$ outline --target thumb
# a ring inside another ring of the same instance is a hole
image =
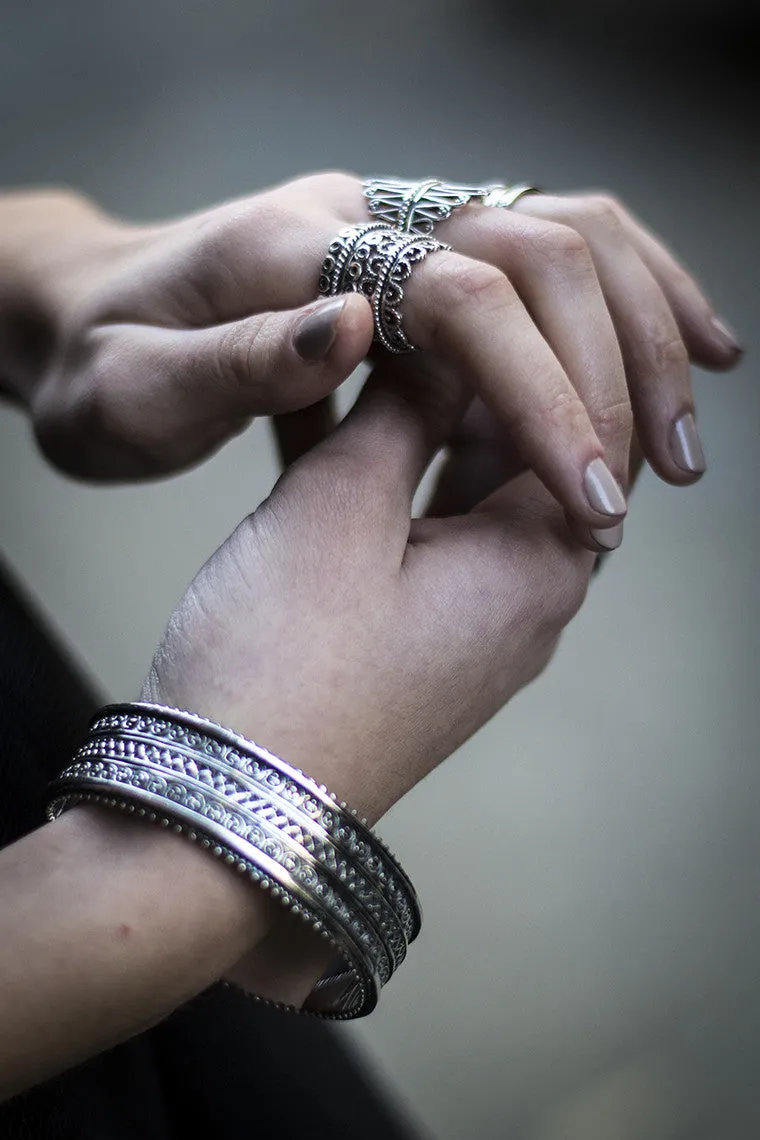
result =
[[[436,452],[445,442],[472,397],[455,374],[427,355],[421,353],[402,357],[384,356],[367,381],[355,405],[339,426],[309,457],[313,474],[323,473],[327,482],[338,458],[345,470],[351,471],[358,488],[364,488],[371,504],[388,508],[407,528],[414,494],[426,469]]]
[[[167,424],[202,419],[227,420],[292,411],[313,404],[337,388],[367,355],[372,340],[373,322],[369,302],[357,295],[347,295],[310,304],[302,309],[260,314],[227,324],[191,330],[137,326],[111,326],[103,332],[110,336],[114,356],[129,360],[134,390],[134,375],[151,377],[150,390],[141,394],[142,411],[162,412]]]

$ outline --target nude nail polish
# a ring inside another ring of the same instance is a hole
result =
[[[744,349],[731,327],[724,321],[716,317],[712,322],[713,329],[722,343],[722,346],[726,352],[732,355],[737,359],[744,354]]]
[[[327,301],[302,319],[294,333],[293,342],[295,350],[302,359],[308,362],[317,362],[325,358],[335,340],[339,318],[346,301],[346,297],[338,297]]]
[[[681,416],[674,424],[671,432],[670,441],[671,453],[676,464],[683,470],[691,474],[702,474],[706,469],[706,462],[700,438],[698,433],[694,416],[689,412]]]
[[[590,532],[595,541],[607,551],[611,551],[616,549],[621,545],[623,537],[623,523],[620,523],[615,526],[607,529],[601,529],[593,528]]]
[[[603,459],[597,457],[587,466],[584,478],[584,486],[587,498],[592,508],[600,514],[612,516],[625,515],[627,508],[626,500],[619,484]]]

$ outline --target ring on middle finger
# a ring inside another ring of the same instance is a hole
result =
[[[435,179],[408,181],[392,178],[367,179],[363,184],[363,193],[368,203],[368,210],[373,219],[408,232],[429,235],[433,232],[435,225],[447,219],[455,210],[475,202],[491,207],[510,209],[524,194],[539,192],[537,188],[527,184],[472,185],[448,183]]]
[[[368,209],[374,219],[408,232],[431,235],[435,225],[449,217],[454,210],[484,197],[491,188],[486,186],[464,185],[445,183],[436,179],[406,181],[394,178],[379,178],[364,181],[363,192],[368,201]]]

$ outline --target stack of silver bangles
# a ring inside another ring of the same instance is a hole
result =
[[[301,918],[336,949],[336,965],[317,982],[302,1011],[337,1019],[357,1018],[372,1011],[383,987],[403,960],[421,925],[421,911],[414,888],[394,856],[363,820],[301,772],[250,741],[214,723],[184,711],[143,703],[106,706],[91,722],[88,736],[70,765],[53,784],[48,816],[51,820],[78,803],[93,802],[145,818],[184,835],[263,888]]]
[[[377,178],[364,181],[363,190],[373,222],[350,225],[342,229],[330,245],[319,279],[319,295],[328,297],[355,291],[366,296],[372,305],[376,340],[391,353],[403,353],[415,350],[403,329],[401,311],[404,296],[403,287],[416,265],[431,253],[452,249],[432,236],[434,226],[448,218],[454,210],[473,203],[499,208],[511,208],[522,195],[538,192],[536,188],[527,184],[478,186],[447,183],[434,179],[407,181],[391,178]]]

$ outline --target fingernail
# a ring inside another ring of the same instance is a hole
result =
[[[308,362],[316,362],[324,359],[335,341],[338,322],[346,301],[346,296],[328,300],[301,320],[294,333],[293,342],[296,351],[301,358]]]
[[[674,424],[671,432],[670,445],[672,455],[675,462],[681,469],[691,474],[702,474],[706,469],[706,462],[701,442],[694,417],[691,413],[685,413]]]
[[[735,333],[725,321],[716,317],[712,321],[712,325],[713,329],[722,343],[724,351],[736,357],[743,355],[744,350]]]
[[[625,515],[627,508],[626,500],[619,484],[602,458],[596,458],[588,466],[585,473],[584,482],[585,489],[588,500],[593,509],[599,513],[612,516]]]
[[[620,523],[615,526],[607,529],[591,529],[590,533],[596,542],[606,550],[612,551],[618,548],[622,542],[623,536],[623,523]]]

